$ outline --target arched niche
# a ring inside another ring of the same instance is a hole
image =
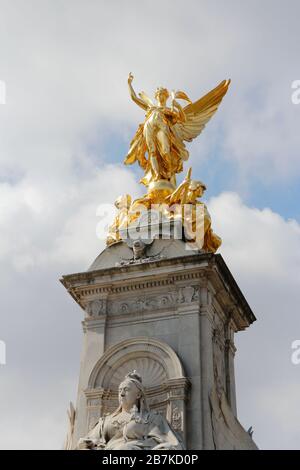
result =
[[[119,384],[124,380],[125,375],[134,370],[141,375],[146,392],[148,402],[151,409],[163,413],[175,431],[180,432],[185,439],[185,404],[188,398],[189,380],[185,376],[184,370],[180,360],[174,350],[166,343],[146,337],[138,337],[122,341],[110,347],[97,362],[90,375],[88,388],[85,392],[87,398],[88,418],[87,429],[91,429],[96,423],[100,416],[111,413],[119,405],[117,396]]]

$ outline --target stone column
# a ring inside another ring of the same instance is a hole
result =
[[[88,382],[92,371],[100,357],[103,355],[105,348],[106,312],[106,302],[104,303],[104,307],[100,309],[101,302],[97,301],[90,301],[87,305],[85,310],[87,314],[83,322],[82,321],[84,335],[83,340],[83,346],[81,355],[80,368],[76,412],[76,416],[73,439],[73,446],[75,446],[79,438],[86,434],[86,430],[88,426],[87,401],[85,391],[88,387]]]
[[[212,431],[211,412],[209,398],[210,391],[213,385],[214,376],[213,367],[213,353],[212,330],[212,318],[211,297],[208,288],[207,280],[202,280],[200,290],[200,350],[201,372],[202,400],[202,418],[203,440],[203,449],[214,449],[214,444]]]

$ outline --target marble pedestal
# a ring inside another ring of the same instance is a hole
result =
[[[100,416],[114,410],[117,405],[117,388],[126,373],[135,369],[142,375],[151,407],[165,414],[174,429],[182,435],[187,449],[255,449],[256,445],[237,420],[234,368],[234,333],[245,329],[256,319],[221,255],[188,250],[185,241],[156,239],[140,259],[134,259],[132,249],[124,242],[117,243],[104,250],[86,272],[62,276],[61,282],[83,310],[83,343],[78,392],[71,439],[71,447],[92,428]]]

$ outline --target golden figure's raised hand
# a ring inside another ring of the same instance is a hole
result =
[[[133,74],[130,72],[128,78],[128,84],[131,84],[134,78]]]

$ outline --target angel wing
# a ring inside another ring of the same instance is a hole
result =
[[[216,87],[197,101],[186,106],[183,110],[187,119],[183,122],[177,122],[173,127],[173,129],[179,139],[187,141],[191,141],[201,133],[207,123],[215,113],[227,91],[231,80],[224,80]]]

